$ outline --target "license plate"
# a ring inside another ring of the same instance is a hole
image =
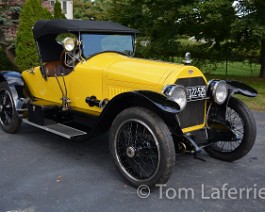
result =
[[[206,86],[196,86],[192,87],[188,87],[186,88],[187,92],[187,94],[188,100],[201,99],[205,98],[206,96]]]

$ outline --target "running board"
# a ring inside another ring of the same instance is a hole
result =
[[[87,134],[87,133],[71,127],[58,123],[46,125],[45,126],[39,125],[35,123],[31,122],[27,119],[23,119],[24,124],[25,123],[33,126],[47,131],[63,137],[69,139],[73,139],[79,137],[88,135]]]

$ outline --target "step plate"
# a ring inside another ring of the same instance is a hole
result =
[[[36,127],[47,131],[63,137],[68,139],[72,139],[76,137],[83,136],[87,135],[87,133],[76,129],[59,123],[47,125],[44,126],[36,124],[32,122],[28,121],[28,119],[23,119],[23,123],[24,122],[28,124]]]

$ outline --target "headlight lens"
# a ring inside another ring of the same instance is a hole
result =
[[[222,81],[219,81],[214,84],[213,91],[212,96],[213,94],[214,101],[218,104],[223,104],[225,101],[228,95],[228,90],[227,85],[225,81],[221,80]]]
[[[76,39],[68,37],[64,39],[63,42],[64,49],[69,52],[73,50],[74,50],[74,49],[76,46]]]
[[[168,85],[163,89],[163,93],[171,100],[175,102],[180,106],[180,110],[183,110],[185,107],[187,103],[187,95],[186,90],[183,86],[177,85]]]

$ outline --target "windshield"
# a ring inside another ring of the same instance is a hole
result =
[[[129,56],[132,56],[134,53],[134,36],[130,35],[112,34],[82,34],[83,57],[87,58],[101,52],[111,51],[120,52]]]

